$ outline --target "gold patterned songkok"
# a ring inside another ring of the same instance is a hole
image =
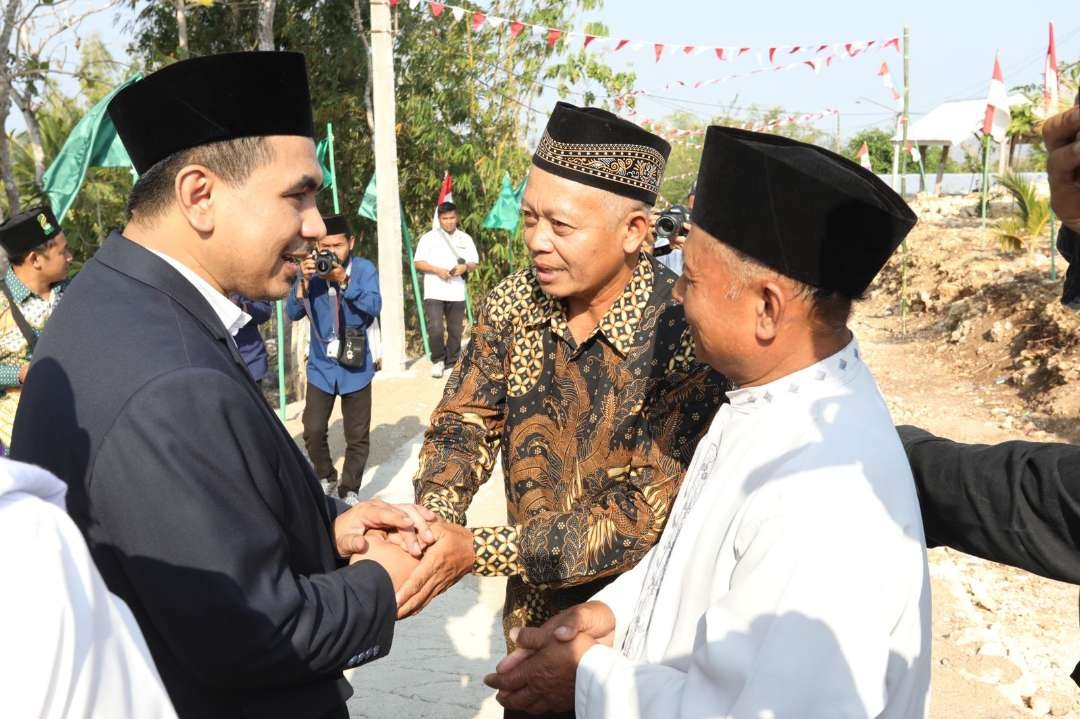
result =
[[[533,157],[533,164],[543,170],[567,179],[641,201],[651,206],[656,201],[670,149],[669,142],[609,112],[596,108],[581,108],[559,101],[552,113]]]

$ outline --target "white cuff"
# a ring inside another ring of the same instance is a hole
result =
[[[596,643],[582,657],[577,668],[575,684],[575,712],[577,719],[600,719],[606,715],[605,688],[606,681],[615,664],[623,657],[615,649]]]

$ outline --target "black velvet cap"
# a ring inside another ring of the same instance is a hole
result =
[[[564,102],[557,102],[531,162],[539,168],[555,175],[653,205],[658,194],[670,148],[668,142],[630,122],[598,108],[579,108]]]
[[[782,137],[713,125],[707,130],[691,221],[722,242],[789,277],[812,286],[855,298],[861,295],[917,221],[917,217],[899,195],[867,169],[823,148]]]
[[[172,64],[121,90],[110,102],[108,111],[136,170],[141,174],[163,159],[176,152],[211,143],[245,137],[284,135],[315,137],[304,55],[297,53],[275,52],[245,52],[198,57]]]
[[[8,254],[16,256],[24,254],[56,237],[63,230],[48,206],[39,206],[14,215],[0,226],[0,243]]]
[[[350,235],[347,221],[344,215],[338,214],[327,216],[322,218],[326,227],[326,236],[339,235]]]

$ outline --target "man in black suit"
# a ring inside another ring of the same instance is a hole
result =
[[[405,543],[417,556],[431,532],[420,509],[369,502],[350,509],[324,496],[310,466],[258,391],[231,337],[248,319],[227,294],[269,299],[286,295],[309,243],[326,233],[314,198],[319,183],[304,57],[293,53],[245,53],[200,58],[174,64],[121,91],[108,110],[140,176],[129,201],[130,224],[110,237],[79,275],[38,346],[16,422],[12,456],[47,468],[69,483],[69,509],[107,583],[133,610],[178,713],[187,717],[342,717],[352,689],[341,673],[389,652],[397,607],[395,592],[417,562],[396,546],[362,535],[368,528],[406,529]]]

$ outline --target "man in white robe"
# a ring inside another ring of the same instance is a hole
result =
[[[687,717],[809,717],[925,717],[930,679],[930,594],[920,510],[909,466],[882,397],[846,324],[853,299],[860,296],[916,220],[909,207],[876,177],[831,152],[782,138],[713,126],[708,132],[698,183],[699,194],[676,296],[684,305],[698,355],[736,384],[698,447],[660,541],[636,567],[583,604],[517,636],[519,650],[503,661],[489,681],[506,707],[529,711],[575,709],[578,719],[611,719]]]
[[[0,596],[0,717],[170,719],[177,717],[137,624],[127,605],[107,589],[91,557],[83,537],[65,511],[66,485],[46,470],[0,458],[0,572],[5,580]]]

